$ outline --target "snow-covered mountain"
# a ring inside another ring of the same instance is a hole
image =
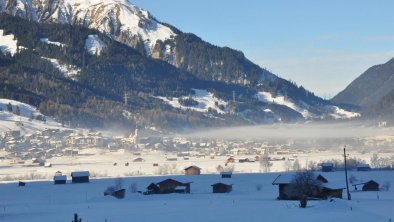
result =
[[[159,41],[164,41],[172,38],[176,35],[172,29],[162,24],[155,19],[146,11],[132,4],[126,0],[107,0],[105,1],[97,0],[2,0],[0,2],[0,11],[4,11],[10,14],[39,22],[50,22],[77,25],[81,25],[89,28],[98,30],[108,35],[121,42],[136,48],[140,47],[142,42],[145,52],[150,56],[158,40]]]
[[[228,47],[215,46],[190,33],[183,33],[170,25],[161,23],[144,10],[124,0],[108,0],[103,2],[96,0],[35,0],[0,0],[0,11],[5,12],[2,16],[3,21],[0,27],[6,35],[0,35],[0,48],[4,54],[9,53],[13,55],[23,48],[27,49],[21,58],[5,59],[5,64],[11,65],[15,62],[22,63],[26,78],[31,78],[32,84],[27,84],[23,81],[16,81],[19,77],[18,72],[3,72],[4,75],[12,80],[12,88],[15,94],[33,97],[36,105],[40,104],[43,112],[66,121],[76,120],[75,116],[85,107],[89,107],[82,119],[89,115],[92,123],[98,123],[97,119],[112,118],[113,107],[108,101],[115,102],[120,110],[140,110],[141,116],[152,116],[150,112],[160,110],[167,112],[162,118],[170,121],[164,121],[153,119],[146,120],[147,124],[171,123],[176,128],[186,120],[195,123],[207,118],[203,125],[218,125],[210,120],[215,119],[222,124],[287,122],[317,119],[340,119],[358,117],[358,113],[349,112],[331,103],[316,96],[302,87],[279,77],[248,60],[242,52]],[[37,69],[46,74],[49,83],[54,75],[59,83],[54,91],[50,85],[41,85],[42,81],[35,78],[30,72]],[[98,96],[104,97],[106,101],[103,109],[96,105]],[[44,61],[28,62],[24,57],[37,57]],[[130,98],[125,107],[121,102],[127,93]],[[62,112],[51,103],[62,104]],[[64,116],[70,114],[70,109],[74,110],[74,115]],[[73,94],[64,94],[71,89]],[[16,89],[23,89],[27,92],[20,92]],[[194,120],[190,121],[190,116],[194,116]],[[177,122],[170,115],[176,116]],[[33,23],[26,20],[40,22]]]

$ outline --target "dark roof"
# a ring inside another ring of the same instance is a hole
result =
[[[355,184],[352,184],[352,186],[360,185],[367,184],[372,184],[379,185],[379,183],[377,183],[377,182],[373,180],[368,180],[370,181]]]
[[[232,184],[230,184],[230,185],[219,182],[220,183],[216,183],[210,186],[232,186]]]
[[[320,174],[315,178],[318,180],[324,183],[328,183],[328,180]]]
[[[187,170],[193,168],[200,170],[201,170],[201,168],[197,166],[193,165],[191,166],[190,166],[184,169],[185,170]]]
[[[168,184],[173,184],[177,186],[183,186],[187,184],[189,184],[192,182],[184,183],[171,179],[167,179],[165,180],[158,183],[156,183],[160,186]]]
[[[159,188],[156,184],[152,183],[147,187],[147,190],[155,190],[159,189]]]

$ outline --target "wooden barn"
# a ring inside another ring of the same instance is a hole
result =
[[[200,175],[201,173],[201,168],[198,167],[194,165],[192,166],[190,166],[184,169],[185,173],[185,175]]]
[[[372,180],[369,180],[371,181],[361,183],[353,184],[351,185],[354,186],[355,190],[358,190],[357,186],[362,185],[362,191],[378,191],[380,190],[379,186],[381,186],[376,181]]]
[[[62,175],[60,172],[60,174],[56,173],[53,179],[54,179],[54,184],[66,184],[67,178],[67,176],[66,175]]]
[[[213,191],[213,193],[228,193],[232,191],[232,185],[228,185],[223,183],[217,183],[212,185],[211,184]]]
[[[377,181],[371,180],[367,182],[363,185],[362,190],[365,191],[379,191],[379,183],[375,182]]]
[[[78,171],[76,172],[72,172],[71,175],[72,179],[72,183],[89,183],[89,178],[90,174],[89,171]]]
[[[158,183],[157,184],[159,188],[159,193],[163,194],[170,193],[190,193],[190,186],[191,182],[185,183],[180,182],[172,179],[167,179],[163,181]]]
[[[370,171],[371,169],[371,168],[369,164],[357,164],[356,168],[357,166],[357,171]]]
[[[232,172],[230,171],[226,172],[222,172],[220,173],[222,178],[231,178],[232,176]]]
[[[334,164],[329,162],[326,162],[321,164],[322,172],[332,172],[334,167]]]
[[[326,178],[319,174],[315,179],[319,181],[320,185],[317,190],[319,191],[313,196],[308,198],[313,198],[326,199],[330,197],[342,198],[342,192],[344,188],[331,184],[330,184]],[[295,200],[299,199],[299,198],[291,194],[289,190],[289,187],[294,177],[294,173],[293,175],[289,174],[284,175],[280,174],[272,183],[272,185],[278,185],[279,187],[279,194],[278,199],[283,200]]]

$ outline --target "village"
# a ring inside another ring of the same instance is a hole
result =
[[[228,171],[240,173],[277,172],[296,171],[302,169],[319,170],[328,164],[339,170],[343,170],[343,161],[342,144],[347,144],[349,155],[348,166],[355,171],[358,166],[370,166],[374,168],[393,168],[394,159],[391,150],[391,143],[393,138],[369,138],[349,140],[328,140],[318,141],[314,140],[296,141],[263,139],[259,140],[246,139],[240,140],[195,138],[179,135],[167,135],[155,134],[145,135],[137,130],[127,136],[109,136],[102,132],[95,131],[63,129],[45,129],[36,133],[24,134],[17,130],[7,131],[0,134],[0,165],[1,179],[9,181],[23,179],[50,179],[58,171],[69,174],[74,171],[90,171],[93,177],[113,177],[147,175],[160,175],[183,174],[183,169],[192,165],[200,167],[202,173],[217,173]],[[334,144],[328,147],[326,143]]]

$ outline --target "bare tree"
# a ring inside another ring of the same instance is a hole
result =
[[[261,156],[260,161],[260,166],[263,170],[265,172],[270,172],[270,169],[273,164],[270,162],[270,158],[269,158],[268,154],[263,154],[265,155]]]
[[[116,178],[114,182],[115,183],[114,187],[117,191],[118,190],[122,189],[123,183],[123,179],[121,178]]]
[[[285,169],[285,171],[291,171],[293,165],[291,161],[287,160],[283,162],[283,166]]]
[[[129,188],[131,193],[137,193],[138,192],[138,188],[137,183],[134,182],[130,184]]]
[[[390,189],[391,183],[388,181],[387,181],[383,183],[380,189],[380,190],[385,191],[389,191]]]
[[[287,195],[294,198],[300,199],[305,196],[308,197],[315,197],[320,189],[321,187],[321,183],[317,178],[315,174],[311,171],[304,171],[296,173],[296,174],[292,180],[286,191]]]
[[[301,170],[301,166],[298,160],[299,159],[296,159],[293,164],[293,171],[300,171]]]

